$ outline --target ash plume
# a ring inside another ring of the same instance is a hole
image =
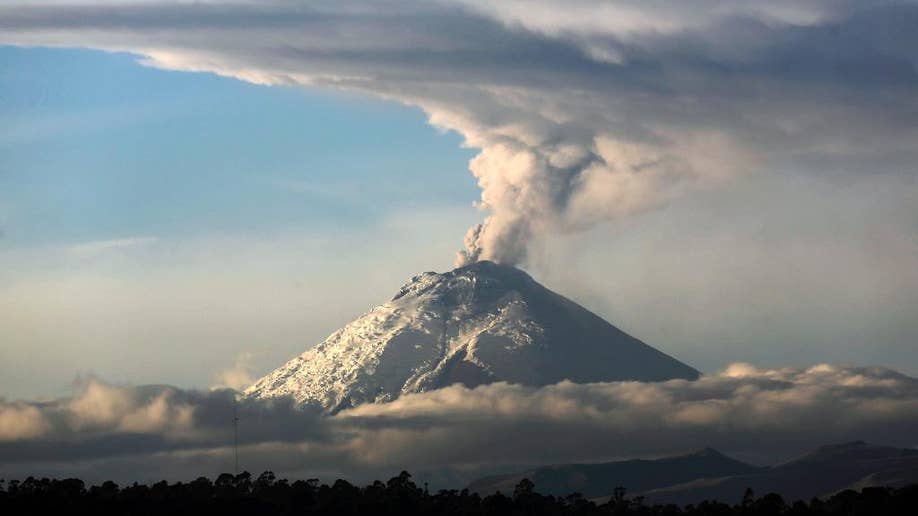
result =
[[[852,2],[729,2],[706,0],[690,7],[678,1],[608,2],[597,0],[517,2],[443,1],[342,2],[192,3],[169,1],[104,3],[87,0],[75,3],[13,2],[0,7],[0,44],[86,47],[136,53],[146,65],[176,70],[205,71],[262,84],[302,85],[360,92],[422,108],[436,127],[461,133],[467,146],[481,150],[469,167],[479,182],[484,221],[469,230],[458,263],[486,259],[511,265],[524,261],[533,241],[555,233],[568,233],[664,204],[680,194],[750,173],[816,174],[915,174],[910,164],[918,160],[918,117],[916,57],[918,5],[904,1]]]

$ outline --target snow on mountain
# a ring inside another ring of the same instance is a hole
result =
[[[457,383],[473,386],[498,381],[544,386],[566,379],[579,383],[624,380],[658,381],[676,378],[695,379],[699,373],[690,367],[628,335],[573,302],[549,290],[515,267],[484,261],[440,274],[428,271],[411,279],[393,298],[331,334],[325,341],[263,377],[245,391],[246,395],[259,398],[289,396],[301,403],[318,403],[332,412],[362,403],[389,401],[404,393],[422,392]]]

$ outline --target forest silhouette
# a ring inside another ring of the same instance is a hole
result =
[[[149,515],[158,514],[281,515],[377,515],[381,516],[440,515],[458,516],[537,515],[567,516],[618,515],[913,515],[918,507],[918,484],[900,488],[870,487],[860,491],[846,490],[823,499],[787,502],[775,492],[758,497],[748,488],[740,503],[732,505],[716,501],[707,501],[685,506],[648,504],[640,497],[629,497],[623,487],[609,487],[613,494],[608,501],[599,505],[575,492],[564,497],[539,494],[529,479],[520,480],[511,497],[498,492],[484,497],[464,489],[432,492],[412,481],[411,475],[405,471],[385,482],[377,481],[361,488],[341,479],[328,486],[315,479],[290,482],[266,471],[254,479],[247,471],[237,475],[223,473],[213,481],[204,477],[188,482],[137,484],[122,487],[111,481],[89,487],[80,479],[28,478],[24,480],[0,481],[0,514],[116,514]]]

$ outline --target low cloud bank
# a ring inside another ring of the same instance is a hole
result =
[[[241,466],[251,471],[270,470],[292,477],[341,476],[357,480],[383,475],[405,468],[416,471],[479,470],[513,464],[603,460],[619,457],[663,455],[709,446],[731,453],[780,457],[826,443],[856,439],[913,447],[918,430],[918,380],[885,368],[820,365],[805,369],[759,369],[747,364],[735,364],[720,372],[694,381],[678,380],[660,383],[623,382],[580,384],[565,382],[540,388],[500,383],[469,389],[458,385],[431,392],[406,396],[385,405],[365,405],[328,417],[311,407],[298,408],[288,400],[239,400]],[[190,478],[232,470],[233,390],[188,391],[166,386],[115,386],[91,379],[81,384],[73,397],[48,401],[0,401],[0,477],[11,478],[30,474],[145,481],[160,478]]]

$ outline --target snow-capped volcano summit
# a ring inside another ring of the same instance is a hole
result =
[[[471,386],[498,381],[544,386],[566,379],[579,383],[624,380],[657,381],[678,378],[693,379],[700,375],[696,370],[630,336],[575,303],[543,287],[524,272],[514,267],[482,261],[441,274],[428,272],[415,276],[391,299],[330,335],[326,340],[262,378],[244,392],[258,398],[289,396],[301,403],[318,403],[332,412],[362,403],[389,401],[404,393],[421,392],[459,383]]]

